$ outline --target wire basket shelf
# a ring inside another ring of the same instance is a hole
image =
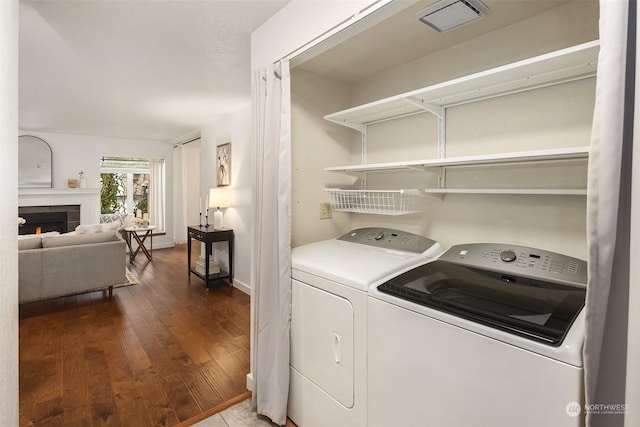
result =
[[[333,189],[324,189],[330,194],[332,210],[369,214],[390,215],[394,216],[424,212],[426,205],[426,199],[424,194],[418,190],[355,190]]]

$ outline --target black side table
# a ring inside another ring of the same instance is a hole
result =
[[[209,288],[209,282],[228,279],[230,285],[233,285],[233,251],[234,235],[232,229],[214,229],[212,225],[207,226],[188,226],[188,274],[193,273],[204,281],[207,288]],[[219,273],[209,274],[209,259],[212,254],[214,242],[223,242],[228,241],[228,258],[229,272],[221,270]],[[191,239],[197,240],[205,244],[205,274],[203,275],[191,267]]]

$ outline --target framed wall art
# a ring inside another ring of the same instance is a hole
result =
[[[231,185],[231,143],[230,142],[217,146],[216,153],[216,168],[217,186],[227,186]]]

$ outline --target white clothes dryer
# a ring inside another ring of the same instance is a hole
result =
[[[441,252],[439,244],[425,237],[397,230],[382,228],[365,228],[352,231],[340,237],[299,247],[292,249],[292,302],[290,384],[288,417],[300,427],[353,426],[366,426],[367,407],[366,362],[367,292],[370,286],[382,283],[403,269],[423,263]]]
[[[406,271],[382,284],[371,286],[368,299],[369,326],[368,331],[368,418],[370,426],[436,426],[443,427],[580,426],[583,419],[580,409],[583,401],[582,347],[584,338],[584,307],[588,267],[585,261],[537,249],[501,244],[467,244],[453,246],[436,260]]]

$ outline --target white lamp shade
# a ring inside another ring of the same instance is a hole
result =
[[[214,208],[224,208],[231,207],[232,204],[231,195],[232,197],[231,190],[227,188],[211,188],[209,194],[209,207]]]

